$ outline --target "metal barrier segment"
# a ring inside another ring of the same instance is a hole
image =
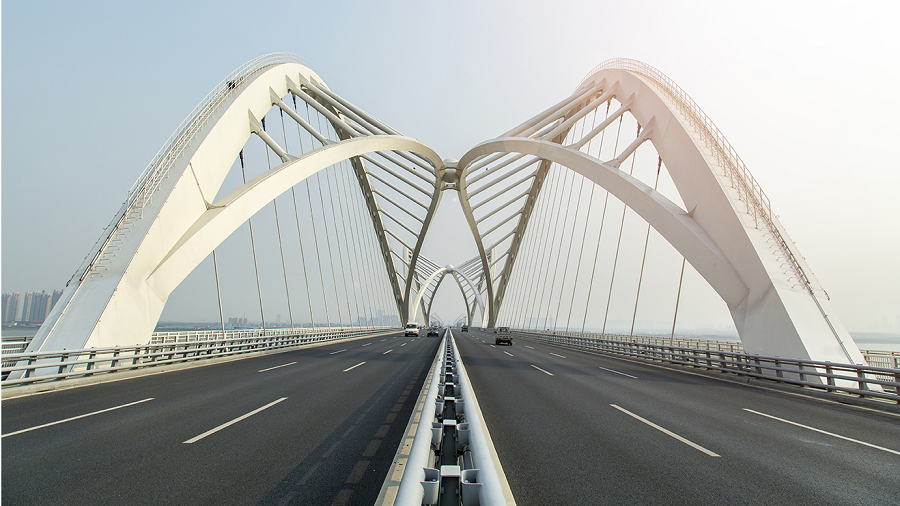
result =
[[[182,333],[168,333],[157,337],[163,341],[172,338],[169,342],[142,345],[26,353],[3,354],[2,379],[0,383],[3,387],[79,377],[84,377],[121,371],[263,351],[270,351],[393,331],[394,327],[349,328],[289,329],[195,333],[190,337]],[[22,372],[21,377],[10,378],[15,372]]]
[[[545,333],[528,330],[516,329],[515,333],[532,339],[639,359],[760,379],[836,394],[849,395],[900,404],[900,369],[893,367],[864,366],[779,357],[772,357],[719,350],[650,344],[643,342],[606,339],[574,333]]]

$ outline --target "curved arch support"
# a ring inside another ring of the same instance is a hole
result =
[[[423,284],[421,289],[418,294],[412,307],[409,321],[415,321],[418,307],[425,294],[427,288],[438,276],[442,276],[449,273],[453,275],[459,283],[459,279],[455,277],[459,275],[469,284],[475,294],[476,300],[481,311],[484,316],[484,320],[482,326],[487,326],[487,320],[488,316],[485,310],[485,306],[483,301],[476,289],[476,287],[472,280],[461,271],[455,269],[451,266],[447,266],[437,270],[429,276]]]
[[[783,280],[773,277],[765,268],[753,241],[745,239],[743,250],[728,242],[728,248],[721,247],[722,241],[729,241],[743,230],[731,229],[719,222],[715,227],[704,227],[689,213],[642,182],[610,165],[579,151],[546,141],[527,138],[510,137],[484,142],[471,150],[459,161],[462,168],[482,156],[494,153],[519,153],[530,154],[562,165],[582,175],[607,190],[637,213],[652,226],[693,265],[727,304],[744,347],[749,353],[804,358],[823,361],[865,363],[860,352],[851,339],[844,340],[828,331],[828,325],[809,291],[797,288]]]

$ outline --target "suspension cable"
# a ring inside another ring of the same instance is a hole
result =
[[[569,242],[569,249],[566,256],[566,261],[561,282],[560,291],[553,330],[555,331],[557,327],[559,319],[559,312],[561,308],[561,303],[563,299],[564,289],[566,282],[566,277],[571,257],[572,248],[574,240],[581,198],[584,191],[585,176],[581,176],[581,180],[573,218],[573,224]],[[581,135],[585,134],[584,133],[585,118],[581,118]],[[573,173],[573,187],[575,176]],[[568,214],[568,205],[567,212]],[[570,197],[571,200],[571,192]]]
[[[636,319],[636,314],[641,290],[642,280],[649,241],[650,229],[650,224],[648,223],[642,260],[637,291],[630,335],[634,336],[634,330]],[[654,190],[657,190],[662,162],[660,155],[658,165],[656,179],[654,186]]]
[[[255,272],[259,298],[262,327],[263,331],[265,331],[265,323],[263,306],[263,302],[261,294],[261,289],[256,252],[252,223],[252,218],[248,218],[248,221]],[[239,152],[243,181],[246,185],[246,178],[243,154],[243,149]]]
[[[289,313],[289,319],[292,331],[294,328],[289,288],[284,255],[284,251],[280,229],[280,221],[278,217],[278,212],[276,199],[273,199],[272,202],[275,215],[275,220],[281,258],[286,294],[287,302]],[[271,171],[271,163],[269,153],[269,145],[264,143],[266,153],[268,170]],[[265,116],[263,116],[261,123],[264,131],[266,130],[265,121]],[[287,149],[287,144],[285,141],[285,149]]]
[[[607,323],[609,308],[611,304],[611,296],[613,289],[616,269],[624,226],[625,218],[627,214],[627,205],[623,203],[623,211],[614,259],[612,271],[609,291],[603,327],[601,334],[605,335],[605,330]],[[636,152],[630,155],[632,160],[629,176],[633,174],[636,157]],[[641,126],[639,124],[637,128],[638,132],[637,135],[640,135]]]
[[[360,235],[358,224],[358,219],[359,213],[353,208],[354,202],[351,194],[354,190],[350,178],[350,173],[356,173],[351,161],[348,169],[343,172],[344,176],[342,180],[347,196],[346,203],[348,210],[348,219],[351,230],[350,235],[353,245],[354,258],[357,266],[357,276],[365,290],[360,294],[363,301],[363,306],[366,313],[366,326],[370,328],[372,321],[372,310],[371,287],[369,283],[369,278],[370,274],[366,269],[366,264],[364,260],[361,260],[362,252],[361,245],[357,243],[357,239]]]
[[[602,237],[602,233],[605,222],[605,216],[608,204],[609,196],[608,190],[605,196],[603,210],[601,217],[601,223],[595,254],[589,287],[583,319],[582,332],[583,334],[586,323],[586,316],[589,308],[589,304],[592,294],[592,287],[595,276],[597,264]],[[624,116],[620,116],[616,139],[613,152],[614,157],[616,152],[621,130],[622,122]],[[601,139],[601,146],[598,152],[598,159],[601,155],[603,139],[606,133],[604,129]]]
[[[225,327],[220,287],[218,275],[217,266],[216,254],[215,249],[213,249],[212,256],[213,260],[217,294],[220,317],[221,326],[224,338]]]
[[[570,301],[570,307],[567,319],[566,331],[568,332],[570,325],[571,317],[574,306],[574,302],[577,291],[577,287],[585,244],[586,242],[587,232],[590,220],[594,192],[597,185],[592,183],[588,201],[589,201],[587,213],[585,220],[584,229],[582,235],[582,243],[580,249],[577,265],[571,300]],[[592,131],[596,123],[597,111],[595,108],[592,123]],[[587,144],[586,152],[589,156],[592,138]],[[607,101],[607,116],[608,114],[610,101]],[[602,146],[602,136],[601,138],[601,148]]]
[[[292,197],[295,213],[302,264],[304,272],[304,278],[309,307],[310,319],[310,324],[312,328],[316,327],[313,309],[311,302],[311,292],[309,284],[301,231],[298,208],[296,197],[295,186],[291,186]],[[300,147],[301,156],[304,152],[302,138],[299,124],[298,125],[298,136]],[[296,97],[293,98],[295,113],[296,111]]]
[[[338,320],[339,326],[342,326],[342,314],[341,307],[337,290],[336,276],[334,266],[327,222],[327,216],[325,210],[320,177],[319,172],[316,172],[317,185],[323,217],[323,222],[325,230],[325,240],[327,247],[329,262],[333,278],[333,286],[335,293],[338,315]],[[321,118],[317,111],[317,122],[319,131],[321,134]],[[309,109],[307,105],[307,112],[309,115]]]
[[[552,232],[548,237],[550,241],[546,262],[544,271],[544,280],[542,284],[540,300],[536,308],[538,319],[539,319],[541,309],[543,305],[544,296],[546,295],[546,283],[549,276],[549,267],[551,262],[553,251],[552,247],[555,240],[556,234],[559,224],[560,214],[558,211],[563,201],[563,196],[565,184],[569,173],[564,167],[557,165],[558,172],[562,174],[562,182],[559,187],[560,190],[558,195],[559,199],[552,209],[553,209],[556,218],[553,222]],[[544,323],[544,327],[547,328],[547,321],[545,316]]]
[[[544,321],[547,328],[549,328],[548,322],[549,312],[552,305],[552,298],[560,260],[561,260],[563,243],[565,235],[566,224],[569,212],[571,206],[565,205],[565,212],[562,219],[562,226],[560,233],[559,247],[557,252],[556,265],[551,283],[550,290],[546,291],[546,285],[544,290],[548,295],[548,305],[546,309]],[[571,177],[568,196],[560,199],[560,205],[571,202],[571,196],[574,188],[575,172],[561,166],[561,170],[563,170],[566,177],[571,173]],[[557,220],[556,227],[559,227],[559,214],[557,211]],[[546,274],[549,279],[550,271],[548,267]],[[556,314],[554,317],[554,331],[556,324]],[[556,236],[556,231],[554,228],[553,240]],[[543,294],[542,299],[541,306],[543,302]]]
[[[546,233],[553,216],[543,216],[551,204],[551,202],[556,200],[555,194],[558,186],[559,172],[553,170],[556,164],[551,164],[548,170],[548,176],[550,176],[552,189],[548,188],[548,193],[544,200],[544,211],[541,217],[542,218],[541,233],[536,236],[536,240],[546,237]],[[529,288],[527,300],[527,306],[522,316],[523,324],[534,307],[539,276],[535,275],[533,281],[529,284]],[[543,264],[544,255],[547,249],[541,247],[539,252],[536,251],[538,262],[534,265],[538,267]]]
[[[678,289],[672,327],[671,338],[674,339],[675,326],[676,324],[682,286],[684,273],[685,265],[686,258],[683,257],[683,260]]]

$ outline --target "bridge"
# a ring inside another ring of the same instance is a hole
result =
[[[830,307],[827,294],[776,216],[772,204],[728,141],[685,91],[654,67],[633,60],[611,59],[589,72],[570,94],[512,129],[447,159],[424,142],[390,127],[326,85],[326,79],[299,56],[274,53],[249,62],[229,75],[190,113],[129,190],[126,200],[69,281],[59,302],[24,351],[4,357],[3,494],[18,503],[169,502],[291,504],[357,504],[403,500],[406,458],[412,463],[420,426],[429,422],[430,384],[450,400],[459,385],[469,387],[457,413],[434,415],[474,424],[454,431],[483,422],[488,451],[461,446],[455,484],[460,502],[464,472],[480,459],[493,458],[497,477],[476,478],[483,504],[658,503],[668,502],[886,503],[896,499],[896,442],[897,362],[876,363],[859,349]],[[692,268],[727,306],[741,343],[682,342],[675,335],[685,269]],[[156,331],[167,304],[186,279],[202,275],[214,281],[219,328],[196,332]],[[449,276],[462,295],[469,332],[444,331],[441,340],[403,337],[398,325],[435,322],[435,295]],[[260,325],[249,330],[226,324],[226,307],[239,289],[218,266],[242,255],[256,295]],[[453,264],[442,265],[422,254],[425,238],[442,235],[432,224],[445,193],[457,199],[471,236],[439,238]],[[639,313],[663,314],[673,325],[667,336],[648,336],[635,331]],[[474,258],[452,258],[455,243],[466,240],[477,246]],[[637,226],[644,241],[634,249],[622,244],[625,227]],[[514,349],[494,346],[494,331],[511,327]],[[612,307],[631,311],[630,331],[610,319]],[[459,368],[442,380],[438,352],[452,350],[447,363]],[[286,308],[287,322],[272,319],[272,305]],[[839,405],[811,400],[817,395],[843,402]],[[844,406],[852,400],[875,412]]]

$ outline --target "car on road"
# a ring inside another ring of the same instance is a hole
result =
[[[509,327],[498,327],[496,330],[495,344],[498,345],[502,344],[506,344],[511,346],[513,343],[513,339],[509,329]]]
[[[419,326],[414,322],[412,323],[408,323],[405,328],[404,335],[407,336],[414,336],[419,337]]]
[[[468,332],[468,325],[465,325],[465,324],[461,326],[461,332]]]
[[[438,327],[433,326],[429,328],[427,332],[427,336],[436,336],[436,338],[439,334],[439,330]]]

